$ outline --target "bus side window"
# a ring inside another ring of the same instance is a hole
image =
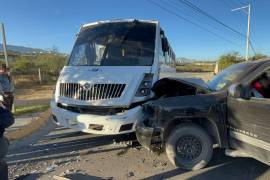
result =
[[[161,50],[159,53],[159,63],[162,64],[166,64],[166,62],[164,54]]]
[[[166,54],[163,50],[162,48],[162,44],[161,41],[162,42],[160,38],[160,43],[159,56],[159,63],[160,65],[165,64],[166,64]]]

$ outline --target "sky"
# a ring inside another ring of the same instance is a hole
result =
[[[245,52],[245,37],[238,34],[204,16],[193,11],[179,0],[0,0],[0,21],[5,24],[7,44],[18,45],[36,48],[47,48],[57,47],[60,52],[69,53],[72,49],[76,34],[82,24],[95,21],[102,20],[129,18],[158,20],[163,28],[168,39],[177,56],[194,59],[207,60],[213,60],[225,53],[236,51],[243,55]],[[270,25],[269,21],[270,15],[270,0],[188,0],[195,5],[232,29],[244,35],[246,34],[247,24],[247,15],[242,11],[231,12],[232,8],[251,4],[251,41],[253,46],[257,53],[262,53],[270,55]],[[162,8],[159,7],[153,3],[158,3]],[[183,21],[182,17],[186,18]],[[193,21],[191,23],[186,21]]]

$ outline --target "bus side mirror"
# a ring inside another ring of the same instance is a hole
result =
[[[167,38],[163,37],[162,40],[162,48],[163,52],[168,52],[169,50],[169,46]]]
[[[229,87],[228,92],[228,96],[235,98],[242,98],[243,96],[243,88],[241,84],[233,84]]]

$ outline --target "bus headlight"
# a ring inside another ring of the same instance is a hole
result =
[[[139,97],[146,96],[150,95],[151,91],[152,82],[153,78],[153,74],[149,73],[145,73],[144,77],[137,91],[136,96]]]

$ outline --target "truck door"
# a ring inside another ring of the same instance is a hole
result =
[[[261,76],[265,76],[265,75],[270,72],[269,70],[267,71],[261,71],[263,73],[250,80],[250,84],[248,84],[250,90],[251,97],[247,99],[240,98],[236,98],[228,95],[228,127],[230,138],[229,136],[230,147],[234,149],[239,150],[244,153],[260,161],[270,165],[270,97],[270,76],[268,77],[269,83],[264,84],[264,89],[256,89],[255,84],[260,81]]]

